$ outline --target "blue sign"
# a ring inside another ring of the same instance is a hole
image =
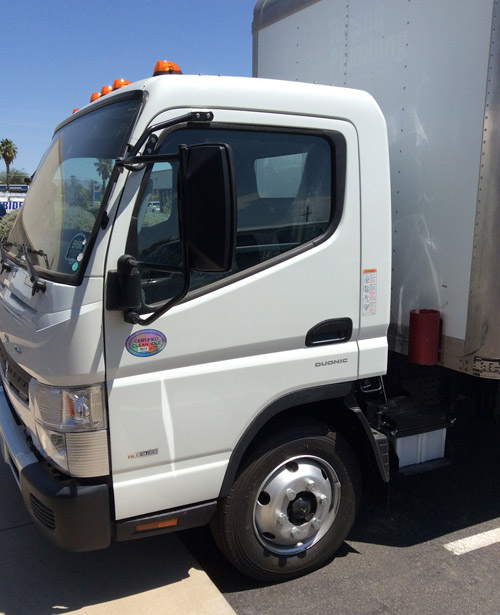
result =
[[[20,209],[23,204],[24,200],[0,200],[0,204],[4,206],[7,212],[7,213]]]

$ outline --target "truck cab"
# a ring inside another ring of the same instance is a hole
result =
[[[4,392],[0,397],[0,449],[18,482],[27,507],[42,532],[62,548],[81,551],[103,548],[112,542],[210,523],[223,554],[245,573],[263,580],[285,579],[314,569],[329,558],[352,526],[360,495],[362,468],[368,463],[383,482],[388,480],[387,440],[357,401],[355,390],[375,388],[387,365],[390,280],[390,194],[386,124],[375,100],[362,91],[268,80],[163,74],[122,87],[77,111],[56,129],[11,234],[2,247],[0,285],[0,362]]]

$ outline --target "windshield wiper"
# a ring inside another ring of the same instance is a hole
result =
[[[8,258],[5,252],[2,241],[0,239],[0,265],[1,263],[0,275],[5,271],[10,272],[11,270],[11,266],[8,262]]]
[[[34,296],[36,292],[46,292],[46,282],[40,279],[34,267],[29,258],[29,252],[33,253],[38,254],[38,251],[31,250],[23,242],[22,249],[30,276],[30,280],[33,284],[32,291],[32,296]]]
[[[28,254],[33,254],[44,258],[46,267],[46,269],[50,269],[50,267],[47,254],[42,250],[36,250],[30,247],[23,243],[23,244],[7,241],[4,246],[10,247],[14,247],[20,251],[24,253],[24,249],[25,247]]]
[[[43,257],[45,261],[46,269],[50,269],[48,258],[47,254],[42,250],[36,250],[27,246],[25,245],[27,244],[23,244],[23,246],[21,246],[21,250],[22,248],[24,253],[24,247],[26,247],[26,251],[30,254],[32,254]]]

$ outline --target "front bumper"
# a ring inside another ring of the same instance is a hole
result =
[[[0,388],[0,451],[5,461],[9,464],[18,483],[26,506],[37,526],[56,545],[69,551],[87,551],[105,548],[110,545],[112,532],[109,487],[104,483],[82,485],[77,480],[66,477],[51,468],[47,463],[38,460],[30,448],[22,426],[17,424],[4,392]]]

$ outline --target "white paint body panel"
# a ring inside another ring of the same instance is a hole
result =
[[[0,276],[0,321],[2,325],[1,337],[7,351],[22,368],[42,382],[58,386],[71,386],[86,385],[103,381],[105,372],[104,365],[102,319],[102,303],[103,285],[102,278],[85,278],[81,286],[73,287],[47,281],[47,291],[31,296],[31,285],[27,284],[28,273],[23,269],[13,265],[13,274],[5,273]]]
[[[176,77],[163,92],[165,82],[150,80],[143,84],[148,91],[147,116],[154,123],[177,117],[194,106],[193,101],[214,112],[214,121],[230,125],[269,126],[341,131],[347,142],[347,180],[343,215],[335,234],[315,248],[175,307],[151,326],[166,335],[168,345],[161,353],[151,358],[134,357],[124,348],[128,336],[142,328],[124,323],[121,312],[105,312],[112,462],[116,513],[118,519],[217,498],[232,450],[253,419],[272,402],[286,394],[311,387],[356,380],[359,375],[359,350],[357,339],[363,339],[366,346],[361,365],[368,376],[385,371],[387,348],[389,257],[388,203],[387,168],[383,119],[375,103],[363,93],[274,82],[238,79]],[[352,317],[354,330],[349,343],[306,349],[305,336],[310,327],[329,318]],[[123,253],[130,220],[131,206],[139,186],[139,177],[132,177],[125,190],[109,248],[108,269],[115,268],[117,260]],[[376,314],[360,317],[361,269],[377,267],[379,275]],[[387,243],[381,250],[374,246],[361,247],[360,198],[373,210],[367,218],[374,234],[387,232]],[[360,156],[374,163],[365,185],[358,173]],[[376,215],[376,199],[385,199],[386,219]],[[316,363],[346,358],[346,363],[316,367]],[[382,148],[371,146],[373,133]],[[370,184],[382,186],[382,190],[370,190]],[[152,455],[138,456],[142,451],[155,451]]]

